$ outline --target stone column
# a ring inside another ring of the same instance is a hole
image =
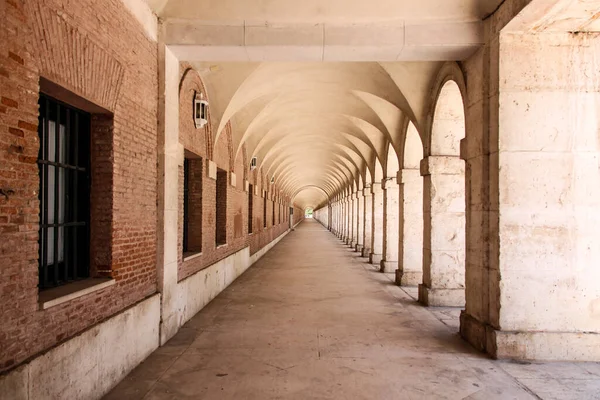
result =
[[[337,232],[336,236],[341,239],[343,230],[343,221],[342,217],[343,211],[343,204],[341,198],[339,198],[337,204]]]
[[[351,233],[352,235],[351,228],[352,215],[351,208],[351,195],[348,195],[345,200],[346,218],[346,222],[345,220],[346,226],[344,242],[348,245],[351,239]]]
[[[344,214],[345,212],[344,219],[344,235],[343,240],[347,245],[350,235],[350,227],[351,227],[350,223],[351,215],[350,200],[349,196],[346,196],[344,200]]]
[[[340,213],[339,211],[340,216],[340,220],[339,225],[340,223],[340,231],[338,236],[342,241],[344,236],[345,222],[345,207],[344,198],[341,198],[340,201]]]
[[[338,202],[338,224],[339,228],[338,229],[338,239],[342,239],[344,232],[344,203],[343,198],[340,198]]]
[[[377,182],[372,184],[371,193],[372,191],[372,214],[373,218],[372,229],[372,236],[371,241],[372,245],[371,252],[369,255],[369,262],[372,264],[379,265],[382,259],[383,249],[383,215],[384,211],[383,202],[383,192],[381,183]]]
[[[386,273],[395,273],[398,267],[398,254],[399,232],[399,213],[400,209],[399,202],[399,187],[395,177],[385,179],[383,187],[383,194],[384,202],[383,207],[384,211],[383,222],[383,230],[384,234],[383,241],[383,256],[380,265],[380,271]]]
[[[357,192],[357,236],[357,242],[355,248],[356,251],[362,253],[364,246],[364,220],[365,216],[364,215],[365,199],[363,194],[363,190]]]
[[[491,94],[484,96],[485,115],[490,115],[490,121],[480,131],[469,131],[466,142],[461,148],[461,155],[467,160],[469,189],[467,306],[461,317],[461,335],[471,343],[498,358],[551,360],[600,361],[600,109],[600,86],[598,76],[598,59],[600,40],[595,33],[554,32],[550,34],[533,34],[533,28],[517,26],[514,32],[503,30],[492,44],[488,65],[500,65],[490,85]],[[489,139],[489,149],[479,149]]]
[[[335,234],[335,221],[336,205],[334,200],[331,204],[330,209],[330,231]]]
[[[362,257],[368,257],[370,253],[372,246],[372,229],[373,219],[372,217],[373,211],[371,187],[363,189],[364,203],[364,221],[363,242]]]
[[[396,277],[396,284],[403,286],[417,286],[422,283],[423,269],[423,198],[423,179],[418,169],[404,169],[398,172],[398,181],[400,184],[400,208],[399,231],[401,232],[399,240],[399,264]]]
[[[423,207],[424,218],[423,255],[423,282],[419,287],[419,301],[425,305],[438,306],[451,306],[462,307],[465,303],[465,196],[464,161],[457,156],[429,156],[421,161],[421,174],[424,178],[423,187],[424,194]]]
[[[334,233],[337,237],[339,234],[339,202],[337,199],[334,204]]]
[[[357,216],[356,212],[357,196],[355,192],[350,195],[350,236],[348,244],[353,249],[356,243],[357,231],[356,224]]]

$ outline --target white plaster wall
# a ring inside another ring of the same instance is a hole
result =
[[[56,347],[6,375],[0,377],[0,398],[16,400],[27,399],[54,399],[85,400],[101,398],[159,346],[160,295],[156,294]]]

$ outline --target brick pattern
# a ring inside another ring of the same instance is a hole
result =
[[[112,258],[111,247],[113,195],[113,175],[114,171],[112,162],[113,146],[113,115],[92,115],[91,128],[91,174],[90,207],[90,270],[91,276],[112,277]]]
[[[263,229],[262,208],[262,200],[261,196],[254,196],[253,202],[254,230],[252,235],[248,236],[248,193],[244,191],[244,182],[249,176],[253,183],[255,178],[264,187],[264,177],[258,178],[257,170],[250,172],[245,146],[236,155],[233,147],[231,123],[227,123],[217,138],[210,111],[210,97],[198,73],[188,63],[181,63],[180,68],[181,78],[180,82],[179,139],[186,152],[194,154],[206,160],[213,159],[219,169],[227,173],[227,178],[222,181],[226,188],[226,246],[217,247],[216,240],[217,212],[223,212],[224,208],[218,207],[216,197],[218,181],[208,178],[206,170],[202,176],[202,254],[189,260],[183,261],[182,251],[183,247],[183,167],[179,175],[179,233],[178,244],[179,250],[178,279],[181,280],[250,245],[252,254],[259,250],[288,229],[288,224],[283,221],[275,228],[271,222],[268,229]],[[209,102],[208,125],[197,130],[193,124],[192,109],[194,91],[203,93]],[[231,185],[231,171],[237,176],[235,187]],[[216,145],[212,148],[213,140]]]
[[[10,368],[156,292],[156,236],[157,44],[146,37],[143,29],[119,0],[83,0],[73,3],[66,0],[0,0],[3,22],[0,26],[0,188],[11,193],[8,198],[0,196],[0,312],[4,320],[0,327],[0,372]],[[92,213],[108,215],[110,219],[98,219],[92,227],[102,245],[92,255],[97,274],[112,274],[117,284],[98,292],[43,311],[38,306],[37,272],[39,213],[38,198],[39,180],[36,162],[39,145],[37,130],[39,77],[47,78],[91,102],[113,112],[112,131],[106,121],[96,118],[99,163],[93,177],[99,184],[94,193],[112,183],[112,189],[92,204]],[[101,160],[113,160],[113,171]]]
[[[0,195],[0,314],[4,318],[0,328],[0,373],[9,369],[123,310],[156,292],[157,196],[157,139],[158,77],[157,46],[119,0],[0,0],[3,22],[0,26],[0,189],[8,193],[8,198]],[[38,306],[38,279],[39,177],[36,163],[39,146],[37,130],[39,86],[40,78],[45,78],[106,112],[92,115],[93,166],[92,171],[92,275],[113,276],[116,285],[43,311]],[[236,155],[232,141],[232,126],[229,122],[217,138],[209,112],[207,127],[195,129],[191,114],[194,89],[207,94],[198,73],[182,63],[180,91],[180,141],[186,150],[197,155],[200,164],[192,173],[197,196],[192,199],[193,219],[201,219],[201,234],[192,234],[202,243],[202,255],[188,262],[179,261],[179,280],[248,246],[253,254],[288,229],[287,206],[289,199],[282,199],[285,213],[280,223],[263,228],[261,196],[253,196],[255,233],[248,235],[248,194],[244,190],[244,181],[248,180],[258,188],[258,193],[269,189],[265,176],[257,171],[250,172],[245,147]],[[227,246],[216,248],[216,181],[207,177],[206,160],[214,160],[225,173]],[[180,168],[180,205],[183,212],[183,172]],[[235,187],[230,184],[231,171],[238,177]],[[180,222],[180,254],[182,241],[182,226]]]

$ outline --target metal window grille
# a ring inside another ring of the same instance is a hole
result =
[[[252,184],[249,185],[248,198],[248,232],[249,234],[253,233],[253,199],[254,189]]]
[[[40,183],[39,281],[40,290],[57,286],[79,279],[89,277],[89,254],[90,162],[90,115],[44,95],[40,95],[39,103],[40,111],[38,132],[40,140],[40,147],[38,160]]]
[[[189,246],[188,242],[189,234],[189,190],[190,170],[190,166],[189,159],[184,159],[184,175],[183,204],[184,209],[183,236],[183,253],[189,252]]]

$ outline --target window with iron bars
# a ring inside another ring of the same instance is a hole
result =
[[[90,135],[91,119],[89,114],[60,102],[41,93],[39,101],[40,114],[38,131],[40,142],[38,160],[40,183],[39,197],[40,205],[39,257],[39,289],[41,290],[62,285],[69,282],[89,277],[90,273],[89,227],[90,223]]]

